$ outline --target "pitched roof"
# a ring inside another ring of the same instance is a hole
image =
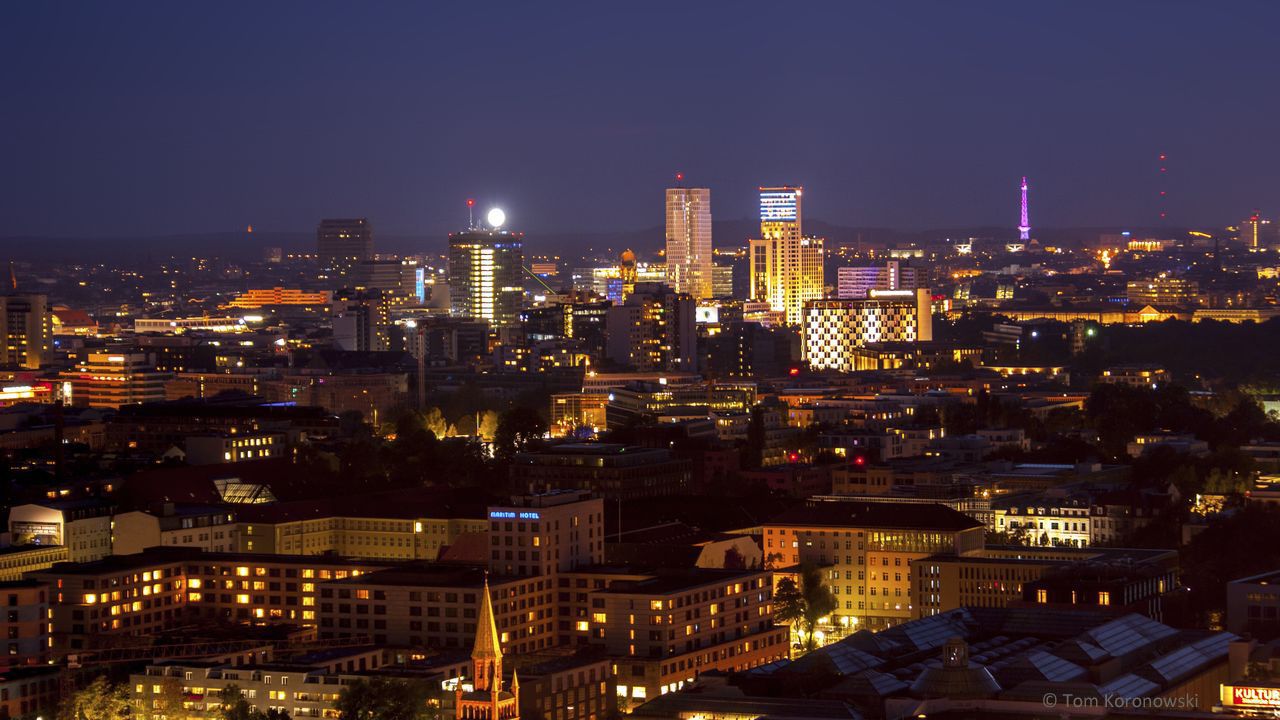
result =
[[[476,626],[476,637],[471,656],[474,659],[486,658],[500,661],[502,657],[498,632],[493,612],[488,582],[486,577],[483,588],[480,611]]]

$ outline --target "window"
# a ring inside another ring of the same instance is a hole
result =
[[[1100,591],[1098,597],[1098,604],[1101,606],[1108,606],[1111,604],[1111,600],[1110,593],[1106,591]]]
[[[1047,589],[1036,589],[1036,603],[1046,604],[1048,602],[1047,593]]]

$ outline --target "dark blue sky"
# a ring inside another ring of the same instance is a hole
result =
[[[1153,224],[1159,152],[1169,153],[1170,223],[1232,222],[1254,207],[1280,213],[1280,49],[1280,2],[1102,2],[643,2],[165,2],[7,3],[0,12],[0,234],[105,236],[231,230],[249,223],[266,230],[309,230],[321,216],[368,215],[381,233],[437,233],[463,224],[465,198],[504,205],[514,226],[531,231],[628,230],[662,223],[662,189],[676,170],[712,190],[716,218],[741,218],[752,212],[754,186],[764,183],[804,183],[807,215],[842,224],[906,228],[1015,223],[1018,176],[1033,180],[1033,225]]]

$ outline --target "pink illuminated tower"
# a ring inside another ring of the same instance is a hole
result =
[[[1021,240],[1028,240],[1031,228],[1029,224],[1028,199],[1028,189],[1027,178],[1023,176],[1021,186],[1021,205],[1020,224],[1018,228]]]

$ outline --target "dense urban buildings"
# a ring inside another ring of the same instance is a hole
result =
[[[0,720],[284,720],[568,720],[1059,719],[1268,717],[1280,714],[1280,245],[1272,126],[1280,95],[1267,91],[1278,11],[1259,3],[1247,15],[1206,5],[1145,9],[1028,3],[1004,13],[786,8],[768,14],[687,2],[678,15],[595,7],[566,21],[555,7],[499,16],[464,3],[429,18],[414,6],[291,13],[230,4],[160,29],[146,11],[14,7],[9,83],[0,311]],[[402,46],[432,49],[427,72],[393,52]],[[1157,64],[1180,92],[1159,94],[1143,75]],[[77,23],[131,51],[104,53]],[[1003,102],[983,102],[997,65]],[[1096,108],[1141,108],[1129,124]],[[766,55],[746,37],[802,52]],[[1009,18],[1032,53],[1009,47]],[[183,77],[179,93],[146,85]],[[159,57],[145,73],[120,62]],[[583,27],[605,32],[584,52]]]

